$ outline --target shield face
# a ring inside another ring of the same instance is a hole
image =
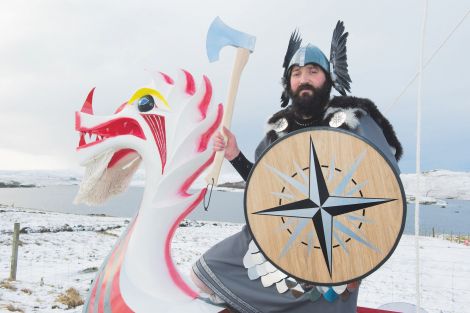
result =
[[[317,128],[291,133],[267,149],[255,165],[248,180],[245,195],[245,218],[254,240],[266,258],[282,271],[295,278],[319,285],[339,285],[363,278],[379,268],[392,254],[403,232],[406,214],[405,195],[399,177],[389,162],[380,151],[360,137],[342,130],[327,128]]]

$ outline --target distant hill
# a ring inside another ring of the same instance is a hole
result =
[[[243,181],[239,181],[237,182],[228,182],[222,183],[217,185],[217,187],[229,188],[240,189],[244,189],[246,185],[247,184]]]
[[[443,199],[451,199],[470,200],[470,172],[457,172],[439,169],[441,170],[435,170],[424,172],[421,176],[421,196]],[[402,180],[406,194],[411,195],[417,195],[416,174],[401,174],[400,176]]]
[[[470,172],[458,172],[439,169],[425,172],[421,175],[421,196],[429,198],[440,199],[453,199],[470,200]],[[2,170],[0,173],[0,188],[11,188],[16,187],[20,188],[62,185],[78,185],[81,180],[82,174],[78,172],[68,171],[8,171]],[[221,188],[225,190],[239,190],[245,188],[245,183],[237,173],[233,172],[225,172],[219,179],[219,183],[216,188]],[[416,174],[400,174],[406,194],[411,198],[416,197]],[[138,170],[134,176],[131,185],[134,186],[145,186],[145,174],[143,170]],[[202,175],[193,183],[193,188],[199,189],[207,186]]]

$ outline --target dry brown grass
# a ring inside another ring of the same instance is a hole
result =
[[[24,288],[20,290],[22,291],[22,292],[26,294],[31,295],[32,293],[32,291],[31,290],[27,288]]]
[[[103,231],[98,231],[99,234],[105,235],[113,237],[118,237],[120,236],[114,233],[108,231],[110,230],[101,230]]]
[[[65,291],[65,293],[59,295],[56,299],[56,301],[62,304],[67,305],[68,309],[74,308],[83,304],[84,304],[84,301],[80,295],[80,293],[74,288],[70,288]]]
[[[18,307],[16,307],[12,304],[8,304],[5,308],[9,311],[12,312],[19,312],[24,313],[24,310]]]
[[[16,286],[13,285],[12,281],[11,281],[7,279],[6,279],[0,282],[0,288],[7,289],[14,291],[18,290],[17,289]]]

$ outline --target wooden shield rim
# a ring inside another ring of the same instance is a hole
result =
[[[252,169],[249,174],[246,184],[244,195],[244,216],[246,224],[252,239],[256,244],[262,254],[265,258],[269,262],[280,271],[301,282],[311,283],[318,286],[336,286],[346,284],[363,279],[377,270],[390,258],[396,249],[404,231],[407,212],[406,196],[404,190],[399,174],[391,162],[378,147],[366,138],[346,130],[328,127],[310,127],[291,132],[284,136],[274,141],[260,156],[254,164]],[[393,173],[398,184],[402,198],[403,215],[399,232],[394,244],[386,256],[377,265],[367,272],[359,276],[344,281],[328,283],[309,281],[291,274],[271,260],[261,248],[256,239],[249,223],[247,211],[247,192],[252,175],[256,167],[267,153],[276,145],[290,137],[303,132],[311,132],[314,131],[325,131],[340,132],[357,138],[372,147],[385,161]]]

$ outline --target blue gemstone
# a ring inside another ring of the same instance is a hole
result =
[[[338,298],[338,294],[330,287],[328,290],[323,296],[328,302],[333,302]]]

